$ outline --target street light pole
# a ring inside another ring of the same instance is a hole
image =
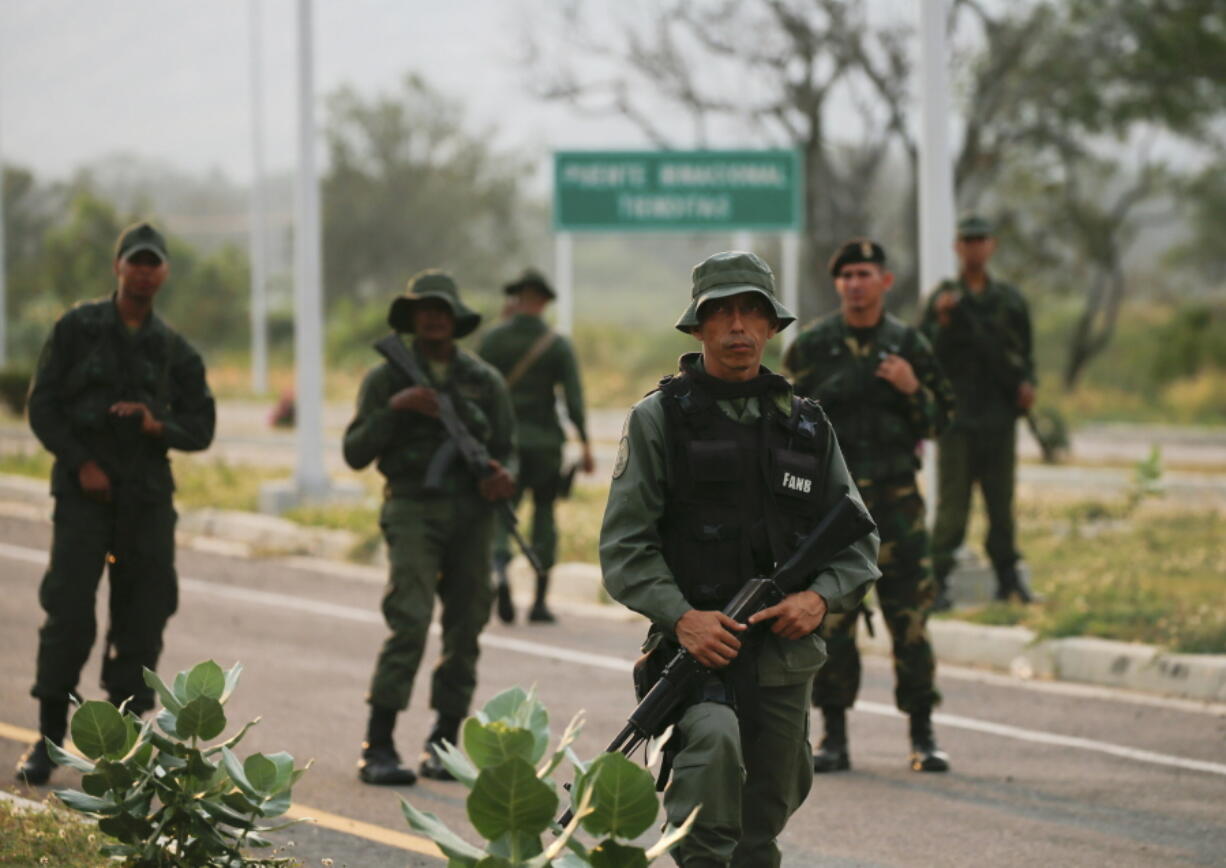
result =
[[[263,396],[267,391],[267,325],[266,264],[263,143],[263,104],[260,0],[249,0],[250,38],[250,81],[252,161],[253,173],[250,192],[250,222],[249,245],[250,273],[251,387],[254,394]]]
[[[919,142],[919,193],[920,289],[921,301],[943,279],[954,273],[954,195],[951,157],[948,139],[950,108],[946,39],[948,0],[922,0],[918,5],[920,111],[921,117]]]

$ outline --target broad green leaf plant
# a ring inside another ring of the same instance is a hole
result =
[[[224,707],[242,673],[241,663],[226,671],[211,660],[179,673],[168,687],[152,670],[144,670],[145,683],[155,690],[163,706],[153,723],[104,701],[84,701],[73,714],[70,731],[76,754],[46,742],[54,761],[82,772],[82,790],[57,790],[56,795],[66,806],[98,820],[99,830],[117,841],[100,850],[125,868],[264,868],[300,864],[291,858],[246,856],[248,848],[268,848],[272,843],[262,836],[300,821],[273,823],[291,807],[291,788],[307,768],[295,768],[292,755],[253,753],[241,761],[233,750],[259,718],[246,724],[231,738],[205,746],[221,735],[227,725]]]
[[[472,828],[487,841],[484,848],[471,844],[430,813],[421,811],[402,798],[402,809],[411,827],[433,839],[448,859],[448,868],[542,868],[549,865],[565,868],[640,868],[662,855],[685,836],[697,814],[697,808],[680,827],[669,827],[655,844],[646,849],[631,843],[655,824],[660,808],[652,773],[618,753],[603,753],[589,764],[576,757],[572,745],[582,726],[582,712],[574,717],[551,752],[550,748],[549,714],[532,692],[515,687],[494,696],[479,712],[466,720],[460,734],[463,750],[446,743],[439,757],[454,777],[468,789],[467,812]],[[567,800],[574,816],[564,829],[557,821],[566,793],[552,777],[564,760],[568,760],[576,775]],[[576,836],[580,829],[596,841],[585,845]],[[655,764],[662,738],[649,757],[648,766]]]

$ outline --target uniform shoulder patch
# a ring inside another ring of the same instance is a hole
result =
[[[629,436],[630,418],[634,411],[633,407],[627,414],[624,421],[618,447],[618,451],[612,473],[612,479],[618,479],[623,475],[627,467],[630,453]]]

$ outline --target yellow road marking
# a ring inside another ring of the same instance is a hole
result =
[[[444,860],[446,857],[434,842],[427,838],[389,829],[300,804],[293,804],[285,816],[292,819],[309,819],[321,827],[370,840],[377,843]],[[26,743],[32,742],[39,737],[39,732],[0,721],[0,738]]]
[[[13,725],[0,721],[0,737],[14,741],[27,742],[32,742],[39,738],[39,733],[35,730],[25,728]]]
[[[336,831],[360,837],[382,844],[441,859],[447,858],[434,842],[426,838],[387,829],[383,827],[298,804],[294,804],[285,815],[290,818],[308,818],[323,827]]]

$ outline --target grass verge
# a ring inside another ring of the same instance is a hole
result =
[[[7,800],[0,800],[0,867],[27,868],[31,866],[54,866],[58,868],[97,868],[116,864],[98,854],[103,837],[92,824],[84,823],[48,798],[44,810],[24,809]]]
[[[1226,653],[1226,609],[1220,605],[1226,590],[1226,518],[1219,509],[1188,509],[1161,499],[1086,499],[1063,502],[1035,494],[1018,500],[1019,539],[1042,603],[1028,608],[998,604],[957,613],[959,618],[985,624],[1028,626],[1044,637],[1087,636],[1149,643],[1183,653]],[[254,510],[261,482],[284,474],[279,471],[188,457],[175,462],[181,507],[210,507]],[[570,499],[557,504],[560,562],[598,563],[598,538],[607,492],[607,484],[577,483]],[[361,539],[351,557],[367,561],[380,541],[377,506],[304,507],[287,515],[303,524],[355,531]],[[51,459],[41,454],[0,456],[0,471],[47,478]],[[967,539],[982,540],[984,528],[981,512],[977,510]],[[530,536],[531,508],[527,500],[520,507],[521,528]]]

